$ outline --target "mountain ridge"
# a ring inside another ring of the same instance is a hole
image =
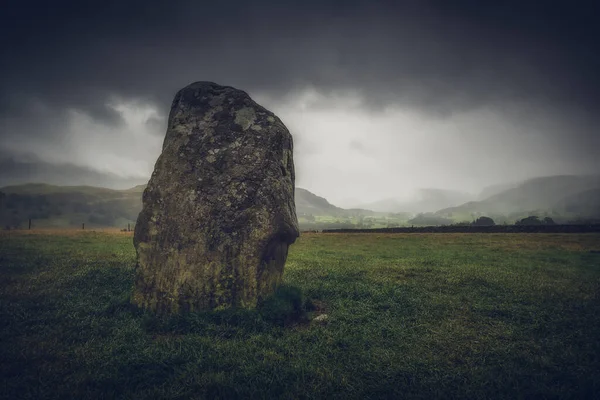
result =
[[[497,223],[512,223],[517,219],[532,215],[556,217],[558,222],[582,218],[600,218],[600,175],[558,175],[530,179],[513,184],[506,184],[504,189],[482,200],[471,200],[455,206],[429,211],[438,201],[456,201],[466,193],[438,189],[424,189],[420,208],[412,208],[410,212],[394,212],[355,208],[346,209],[333,205],[325,198],[317,195],[304,188],[295,188],[296,211],[301,225],[317,229],[325,225],[339,227],[384,227],[410,223],[412,216],[421,210],[417,217],[423,220],[436,221],[435,215],[439,224],[468,221],[484,215],[494,218]],[[30,183],[18,185],[4,186],[0,190],[3,194],[0,204],[0,227],[21,226],[30,218],[36,220],[39,224],[57,227],[80,226],[85,223],[101,226],[125,226],[135,222],[142,206],[141,200],[146,184],[138,185],[125,189],[116,189],[86,185],[64,186],[41,183]],[[502,188],[504,185],[493,185],[492,189]]]
[[[499,192],[482,200],[467,202],[458,206],[439,210],[434,214],[444,216],[458,214],[464,217],[468,215],[473,216],[488,214],[488,216],[501,215],[508,216],[522,214],[544,213],[549,214],[578,214],[577,206],[571,204],[572,211],[568,212],[560,205],[564,198],[571,196],[576,200],[577,194],[600,188],[600,175],[557,175],[553,176],[538,177],[525,180],[508,189]]]
[[[5,197],[0,205],[0,220],[5,226],[22,224],[29,219],[46,220],[54,220],[53,222],[47,221],[51,226],[80,226],[82,222],[86,222],[104,226],[121,226],[134,223],[142,207],[142,195],[146,185],[139,185],[126,189],[116,189],[86,185],[68,186],[54,185],[43,183],[29,183],[1,187],[0,191]],[[328,217],[346,218],[357,213],[374,214],[371,210],[347,210],[331,204],[328,200],[302,188],[295,188],[295,198],[298,217],[330,216]]]

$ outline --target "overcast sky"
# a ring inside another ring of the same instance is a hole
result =
[[[177,90],[194,81],[212,81],[242,89],[281,118],[294,136],[297,184],[342,206],[407,195],[416,188],[447,188],[477,193],[483,186],[545,175],[599,173],[600,49],[597,1],[544,2],[536,1],[310,1],[157,1],[153,0],[47,1],[5,0],[0,17],[0,185],[36,180],[62,184],[98,184],[120,188],[147,180],[160,151],[171,100]]]

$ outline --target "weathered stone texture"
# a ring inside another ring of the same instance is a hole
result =
[[[279,118],[253,101],[244,91],[207,82],[196,82],[179,91],[173,101],[162,151],[143,196],[143,207],[135,228],[134,243],[138,257],[133,303],[157,312],[177,313],[205,309],[240,307],[253,308],[280,283],[289,246],[299,235],[294,200],[294,173],[292,137]]]

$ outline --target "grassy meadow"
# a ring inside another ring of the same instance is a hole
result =
[[[287,318],[285,306],[273,311],[227,311],[160,319],[129,306],[135,260],[131,234],[115,232],[8,232],[0,234],[0,398],[157,399],[218,398],[326,398],[330,399],[433,398],[513,399],[552,398],[593,399],[600,393],[600,234],[304,234],[291,248],[285,273],[281,300],[296,302],[300,290],[302,318]],[[322,322],[309,321],[322,313],[328,317]]]

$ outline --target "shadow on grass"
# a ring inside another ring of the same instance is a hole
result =
[[[281,285],[274,294],[262,301],[256,309],[247,309],[235,308],[213,311],[198,312],[179,315],[160,316],[147,312],[143,312],[143,325],[148,333],[182,335],[190,333],[202,333],[213,332],[222,337],[238,336],[247,333],[265,332],[271,331],[275,328],[289,328],[309,323],[308,313],[314,311],[316,307],[310,299],[305,298],[298,287],[287,285]]]
[[[223,337],[238,336],[254,332],[265,332],[281,327],[291,327],[308,323],[308,313],[315,310],[314,304],[306,298],[297,286],[281,285],[275,293],[262,301],[255,310],[231,309],[191,313],[182,315],[160,316],[140,309],[130,303],[133,285],[133,269],[125,269],[116,262],[106,262],[101,265],[94,263],[75,273],[62,269],[52,276],[54,280],[37,284],[27,292],[19,291],[8,291],[4,293],[0,309],[0,317],[17,330],[23,328],[23,324],[32,325],[35,321],[43,325],[50,325],[61,328],[68,332],[77,332],[77,336],[81,336],[81,332],[90,330],[90,325],[110,327],[118,323],[122,318],[139,320],[148,333],[157,334],[216,333]]]

